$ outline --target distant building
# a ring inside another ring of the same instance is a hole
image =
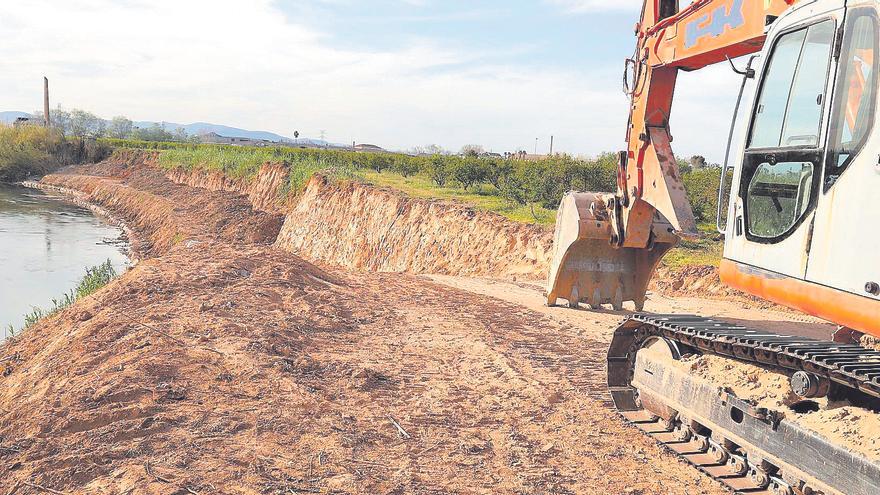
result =
[[[353,147],[354,151],[365,152],[387,152],[386,150],[378,146],[370,144],[358,144]]]
[[[269,140],[261,139],[255,139],[244,137],[229,137],[220,135],[215,132],[210,132],[205,134],[199,135],[201,142],[212,144],[224,144],[242,146],[271,146],[280,143],[275,143]]]
[[[13,123],[13,127],[32,126],[44,126],[45,121],[39,117],[17,117]]]
[[[516,152],[507,152],[504,154],[504,158],[511,160],[534,161],[538,161],[546,159],[551,155],[531,154],[525,151],[518,151]]]

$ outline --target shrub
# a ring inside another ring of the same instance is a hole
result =
[[[58,158],[65,153],[65,141],[58,132],[44,127],[36,126],[8,127],[0,125],[0,181],[19,181],[35,175],[42,175],[54,169],[60,163]]]
[[[699,222],[706,222],[713,221],[716,215],[718,203],[718,190],[720,182],[721,167],[709,167],[711,168],[694,169],[687,173],[682,174],[682,179],[684,183],[688,198],[693,208],[695,219]],[[730,184],[731,180],[726,183]]]

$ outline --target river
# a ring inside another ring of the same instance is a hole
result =
[[[53,298],[58,298],[73,288],[84,275],[86,268],[100,264],[110,259],[118,274],[123,272],[129,262],[125,254],[127,248],[120,229],[95,216],[90,210],[66,202],[60,197],[19,186],[0,184],[0,342],[4,339],[9,324],[17,330],[24,324],[24,315],[34,307],[51,308]]]

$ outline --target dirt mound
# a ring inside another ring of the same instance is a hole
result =
[[[166,179],[160,170],[143,164],[131,163],[127,155],[122,161],[116,157],[101,164],[68,168],[58,173],[47,176],[40,182],[47,185],[74,191],[79,199],[99,204],[106,208],[140,234],[141,244],[134,246],[135,250],[146,256],[161,255],[180,242],[194,239],[207,240],[224,240],[245,243],[269,244],[275,241],[283,220],[283,216],[253,210],[247,198],[223,193],[200,190],[176,184]]]
[[[690,296],[705,298],[721,299],[740,302],[752,306],[789,312],[792,310],[755,296],[740,291],[722,283],[718,268],[714,266],[689,266],[673,268],[661,266],[652,280],[649,288],[671,297]]]
[[[482,211],[454,202],[411,198],[397,191],[351,182],[336,182],[319,176],[312,179],[287,216],[275,246],[318,260],[353,269],[377,271],[466,275],[545,277],[551,256],[552,232],[547,229],[513,222],[499,215]]]

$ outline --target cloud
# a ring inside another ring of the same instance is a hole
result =
[[[0,3],[0,93],[4,110],[34,110],[41,106],[41,79],[44,74],[51,79],[53,104],[89,109],[105,117],[124,115],[137,120],[162,120],[183,123],[206,121],[291,135],[297,129],[304,136],[316,136],[323,128],[335,142],[370,142],[398,150],[434,142],[453,149],[475,142],[497,151],[533,149],[536,136],[545,151],[551,134],[556,136],[556,150],[590,154],[621,149],[627,117],[627,101],[619,89],[618,68],[575,67],[558,69],[492,62],[498,58],[468,47],[454,48],[440,40],[420,39],[387,50],[343,49],[334,46],[331,36],[285,17],[271,0],[253,0],[245,6],[237,0],[129,0],[124,3],[113,0],[6,0]],[[724,119],[683,121],[680,133],[702,132],[717,127],[726,136]],[[702,115],[715,115],[704,104],[689,106]]]
[[[545,0],[549,3],[563,8],[565,11],[573,13],[588,13],[618,11],[623,12],[639,12],[644,2],[636,0]]]

